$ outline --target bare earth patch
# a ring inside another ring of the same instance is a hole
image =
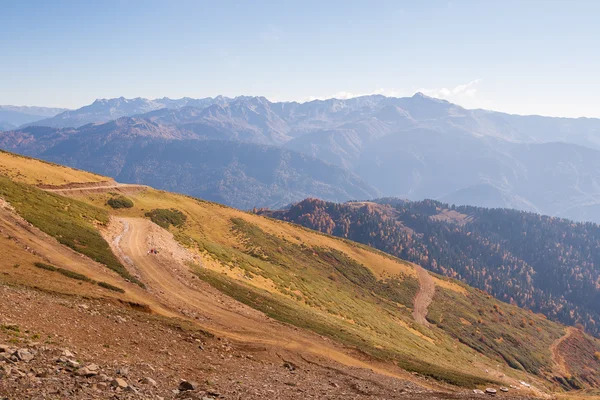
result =
[[[432,301],[435,291],[435,285],[433,279],[425,269],[420,266],[415,265],[420,286],[414,301],[413,318],[419,323],[429,327],[429,323],[426,319],[428,308]]]

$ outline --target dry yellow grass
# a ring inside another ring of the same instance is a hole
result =
[[[81,183],[98,182],[110,180],[109,178],[83,171],[57,165],[1,151],[0,152],[0,174],[8,177],[12,180],[21,183],[33,185],[45,184],[48,185],[63,185],[71,183]]]
[[[88,282],[75,281],[57,273],[44,270],[34,266],[34,262],[44,262],[44,259],[29,252],[12,240],[0,235],[0,254],[4,255],[0,259],[0,283],[5,283],[13,285],[17,285],[32,286],[46,291],[73,294],[90,297],[96,297],[111,296],[115,294],[108,292]]]
[[[437,286],[465,295],[467,295],[467,290],[462,286],[454,282],[445,279],[441,279],[434,276],[432,276],[433,279],[436,286]]]

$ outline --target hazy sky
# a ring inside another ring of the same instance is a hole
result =
[[[416,90],[472,108],[478,107],[523,114],[600,117],[600,23],[600,1],[350,1],[199,1],[52,1],[0,0],[0,104],[79,107],[97,98],[124,97],[203,97],[219,95],[263,95],[272,100],[300,100],[377,93],[399,96],[412,95]]]

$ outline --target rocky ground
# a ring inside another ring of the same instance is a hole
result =
[[[321,359],[307,359],[292,353],[241,343],[234,343],[202,331],[181,321],[156,316],[130,305],[106,300],[57,295],[30,289],[0,285],[0,399],[94,399],[99,398],[122,399],[339,399],[391,399],[432,399],[483,398],[469,393],[443,393],[426,388],[431,384],[425,380],[420,383],[383,376],[364,369],[346,367]]]

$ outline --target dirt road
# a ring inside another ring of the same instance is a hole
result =
[[[93,183],[61,187],[41,188],[45,191],[67,196],[93,194],[110,192],[127,193],[135,193],[147,189],[149,186],[134,184],[125,184],[114,182],[108,184],[105,182],[100,182],[98,183]]]
[[[435,290],[435,285],[433,280],[427,271],[420,266],[414,265],[417,272],[419,283],[419,289],[414,299],[413,316],[418,323],[428,326],[429,324],[426,318],[428,308],[432,301]]]
[[[104,266],[61,244],[54,238],[36,228],[9,209],[0,207],[0,232],[10,238],[31,253],[40,257],[46,262],[84,275],[96,281],[103,281],[126,290],[126,294],[117,296],[139,304],[147,304],[158,312],[166,316],[175,316],[177,315],[164,308],[147,295],[145,291],[135,284],[125,282],[121,277]],[[104,296],[113,296],[108,291]]]
[[[171,234],[147,220],[138,218],[113,218],[110,241],[115,252],[142,280],[165,308],[177,311],[200,322],[202,326],[218,335],[241,342],[266,345],[302,354],[311,358],[324,357],[350,367],[367,368],[384,375],[405,379],[412,377],[403,371],[384,369],[376,363],[356,358],[339,346],[324,339],[318,335],[298,330],[293,327],[274,321],[263,314],[232,299],[194,276],[182,261],[186,257],[182,252],[186,251],[173,239]],[[148,250],[155,247],[156,243],[160,243],[158,254],[149,254]]]
[[[576,329],[572,327],[567,327],[565,335],[558,339],[552,344],[550,348],[552,356],[552,359],[555,365],[555,371],[561,375],[566,377],[570,375],[563,356],[560,352],[559,347],[564,341],[569,339]]]

